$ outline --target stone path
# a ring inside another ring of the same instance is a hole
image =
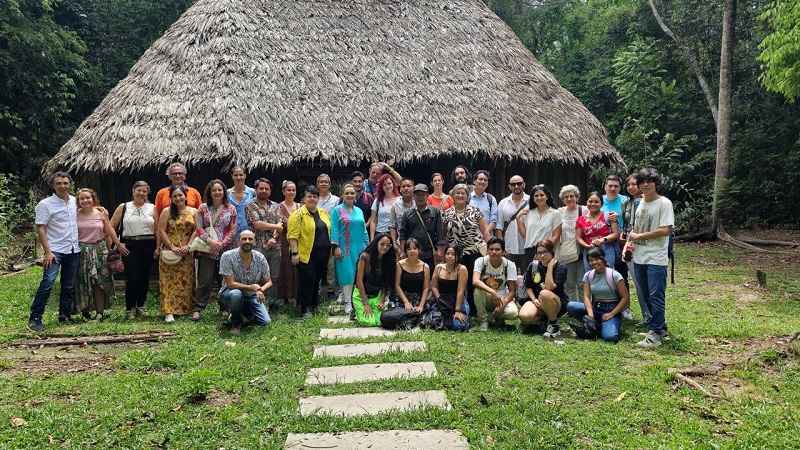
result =
[[[285,449],[309,449],[314,448],[337,449],[369,449],[373,450],[404,449],[434,450],[438,449],[457,450],[468,449],[469,445],[465,437],[457,430],[388,430],[371,432],[347,432],[290,434],[285,443]],[[380,392],[345,395],[315,396],[300,399],[300,413],[302,417],[331,415],[348,417],[381,414],[406,411],[422,408],[438,408],[447,410],[451,408],[445,392],[441,390]],[[317,385],[341,383],[353,383],[387,379],[404,380],[419,378],[434,378],[438,376],[435,364],[427,361],[406,363],[378,363],[312,368],[307,375],[304,385]],[[332,357],[338,358],[372,356],[388,353],[400,354],[415,351],[426,352],[426,344],[420,341],[372,342],[335,345],[322,345],[315,348],[313,358]],[[320,329],[320,339],[366,339],[392,337],[398,336],[398,332],[376,328],[344,327]],[[332,316],[326,321],[331,324],[356,324],[346,316]]]

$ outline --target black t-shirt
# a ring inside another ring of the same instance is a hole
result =
[[[547,270],[546,266],[538,263],[535,259],[528,267],[524,276],[524,282],[526,289],[531,288],[537,298],[544,287]],[[558,260],[553,270],[553,280],[556,284],[556,288],[552,291],[564,302],[569,300],[565,291],[564,284],[567,278],[568,272],[567,266]]]
[[[325,252],[329,252],[331,244],[328,227],[320,218],[319,211],[309,212],[309,214],[313,217],[315,224],[315,235],[312,253]]]

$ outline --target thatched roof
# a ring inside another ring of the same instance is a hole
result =
[[[44,169],[120,171],[179,160],[183,162],[233,161],[250,166],[280,167],[309,159],[343,165],[373,158],[398,162],[422,160],[443,155],[473,155],[541,162],[623,164],[600,122],[543,67],[515,36],[511,29],[478,0],[418,1],[384,0],[198,0],[153,44]]]

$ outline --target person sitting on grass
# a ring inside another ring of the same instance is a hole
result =
[[[535,258],[529,265],[524,276],[527,297],[523,303],[519,315],[520,321],[524,324],[533,324],[543,319],[547,319],[547,328],[543,336],[551,338],[557,337],[561,332],[557,322],[558,318],[566,313],[569,300],[564,286],[568,275],[567,266],[555,259],[555,246],[552,240],[545,239],[535,243]]]
[[[488,312],[490,309],[497,325],[503,326],[506,320],[512,320],[518,317],[518,309],[514,299],[516,288],[517,269],[515,264],[504,257],[505,249],[505,243],[502,238],[494,237],[487,242],[487,256],[477,259],[474,266],[472,283],[475,288],[474,299],[477,310],[477,316],[480,321],[480,331],[488,331]]]
[[[381,326],[380,316],[385,306],[386,301],[395,281],[396,259],[396,254],[389,235],[385,233],[378,233],[361,255],[358,260],[356,272],[356,284],[357,288],[353,293],[353,307],[355,311],[355,317],[358,323],[363,326]]]
[[[265,294],[272,286],[268,262],[263,254],[253,251],[255,244],[255,234],[249,230],[245,230],[240,233],[239,242],[239,248],[230,250],[223,253],[220,263],[220,274],[224,277],[219,294],[219,301],[227,307],[231,324],[230,334],[239,334],[244,317],[251,318],[254,324],[264,326],[272,323],[265,304]]]
[[[603,248],[597,247],[589,250],[588,257],[592,270],[583,275],[583,290],[584,294],[582,302],[571,301],[567,306],[567,310],[570,316],[582,322],[585,314],[595,319],[601,337],[605,342],[618,343],[622,320],[622,313],[629,304],[629,295],[622,276],[619,272],[608,266]]]
[[[438,331],[445,329],[459,331],[466,331],[470,328],[469,317],[469,306],[466,300],[466,288],[469,276],[466,266],[459,263],[464,252],[458,244],[450,244],[445,248],[444,263],[439,264],[435,267],[431,284],[431,291],[435,299],[432,306],[428,324],[432,328]]]

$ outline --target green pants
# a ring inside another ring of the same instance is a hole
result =
[[[380,318],[381,312],[378,308],[378,305],[381,301],[381,293],[376,294],[375,296],[369,297],[367,300],[372,310],[372,315],[367,318],[364,314],[364,306],[360,291],[358,289],[354,289],[353,294],[352,301],[356,316],[356,319],[359,324],[363,326],[381,326]]]

